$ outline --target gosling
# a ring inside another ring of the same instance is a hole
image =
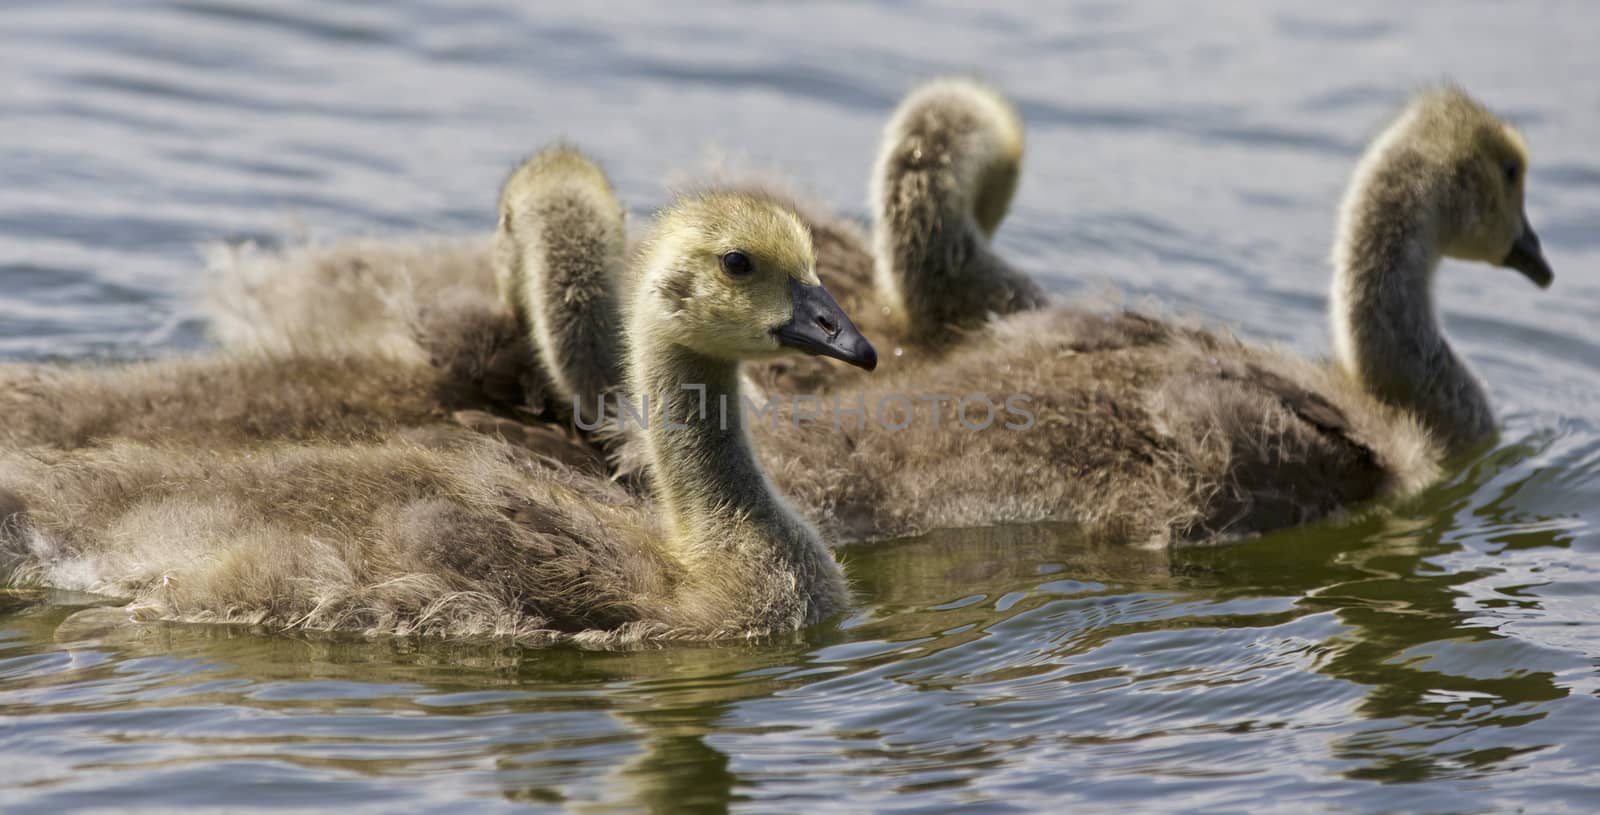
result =
[[[686,421],[702,394],[712,403],[742,403],[739,363],[798,351],[829,356],[870,370],[877,354],[817,279],[810,237],[793,212],[747,196],[709,194],[682,199],[663,213],[630,272],[626,366],[629,395],[653,417],[642,441],[648,452],[653,499],[635,499],[608,480],[553,466],[462,430],[449,443],[422,443],[408,433],[369,442],[197,447],[110,439],[90,448],[0,451],[0,565],[9,566],[10,582],[44,584],[129,598],[128,613],[136,619],[257,624],[276,629],[348,630],[369,634],[425,634],[614,642],[656,638],[755,637],[785,632],[835,615],[849,602],[843,575],[817,531],[786,505],[760,469],[737,413],[721,421]]]

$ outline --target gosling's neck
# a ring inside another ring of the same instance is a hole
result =
[[[647,399],[650,420],[644,436],[651,463],[653,491],[668,521],[670,538],[692,581],[698,579],[727,594],[728,608],[712,614],[787,618],[781,625],[815,622],[846,605],[844,577],[813,527],[794,513],[776,493],[756,461],[742,417],[741,378],[736,364],[695,353],[680,345],[645,338],[631,344],[630,374],[635,400]]]
[[[964,329],[978,327],[994,316],[1040,307],[1047,301],[1042,290],[1031,278],[1013,268],[990,249],[990,236],[997,227],[1016,180],[1016,164],[998,161],[987,143],[965,144],[932,136],[911,137],[882,156],[873,193],[876,210],[873,231],[876,285],[889,304],[905,336],[913,342],[936,347],[958,338]]]
[[[734,542],[706,532],[728,524],[730,518],[747,515],[770,523],[787,514],[755,461],[739,412],[740,384],[736,366],[695,353],[679,345],[666,345],[652,353],[636,355],[634,367],[639,394],[647,400],[649,424],[644,436],[652,459],[654,488],[676,538],[711,550]]]
[[[543,198],[527,205],[528,213],[521,221],[505,220],[497,237],[500,290],[563,399],[576,406],[575,414],[589,427],[598,421],[601,399],[616,388],[621,379],[620,353],[617,344],[621,329],[616,291],[623,264],[624,236],[620,213],[593,189],[582,186],[545,191]]]
[[[1395,166],[1387,173],[1372,171],[1364,181],[1354,185],[1344,204],[1334,258],[1335,274],[1330,304],[1338,365],[1379,400],[1414,413],[1453,454],[1465,451],[1491,438],[1495,431],[1492,410],[1481,383],[1450,346],[1442,330],[1433,298],[1434,275],[1441,256],[1441,217],[1434,193],[1416,180],[1421,174],[1416,167]]]

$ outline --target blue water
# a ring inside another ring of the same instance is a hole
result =
[[[864,217],[865,181],[881,123],[901,93],[924,77],[976,72],[1016,98],[1029,128],[1025,178],[999,248],[1065,298],[1113,290],[1314,354],[1324,351],[1328,241],[1338,196],[1358,149],[1417,85],[1451,77],[1522,126],[1534,151],[1528,205],[1558,276],[1548,293],[1501,269],[1447,263],[1439,280],[1449,331],[1492,389],[1506,427],[1499,448],[1387,517],[1300,530],[1228,549],[1172,556],[1099,547],[1052,528],[956,533],[846,552],[860,598],[853,615],[777,644],[611,652],[275,635],[234,628],[61,624],[87,597],[0,603],[0,811],[479,811],[616,806],[757,811],[1080,810],[1586,812],[1600,808],[1600,316],[1599,9],[1585,2],[1067,4],[593,4],[589,9],[500,2],[12,2],[0,11],[0,360],[147,356],[206,345],[206,325],[192,298],[204,274],[203,243],[487,232],[502,175],[539,144],[566,137],[602,158],[625,200],[640,214],[667,198],[662,182],[727,162],[776,168],[847,214]]]

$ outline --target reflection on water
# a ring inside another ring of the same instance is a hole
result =
[[[773,643],[618,651],[279,635],[241,628],[131,624],[94,598],[42,592],[0,592],[0,805],[6,812],[271,806],[359,811],[593,808],[805,810],[847,801],[852,809],[1083,809],[1588,811],[1599,751],[1600,539],[1592,530],[1600,488],[1597,201],[1595,11],[1553,0],[1519,8],[1244,2],[1190,7],[1114,3],[844,6],[630,4],[558,9],[504,3],[148,2],[134,4],[18,3],[0,11],[0,117],[0,358],[139,356],[203,344],[204,327],[189,304],[202,241],[487,230],[499,176],[537,143],[566,136],[597,152],[637,212],[663,200],[659,180],[716,147],[778,166],[856,216],[880,120],[908,84],[939,73],[977,70],[1017,97],[1029,129],[1029,166],[1000,248],[1065,297],[1105,287],[1239,325],[1241,332],[1320,352],[1327,234],[1353,153],[1414,84],[1450,74],[1523,125],[1535,150],[1529,204],[1559,276],[1548,294],[1491,269],[1450,264],[1440,273],[1448,325],[1503,407],[1505,441],[1418,500],[1237,546],[1163,553],[1092,545],[1062,527],[959,531],[845,551],[860,602],[850,616]]]
[[[850,618],[777,643],[610,651],[328,637],[281,637],[241,628],[128,624],[115,609],[72,610],[84,597],[13,597],[0,650],[0,707],[12,724],[8,752],[27,753],[19,774],[42,806],[71,807],[138,794],[169,803],[215,804],[259,796],[301,806],[338,800],[377,809],[493,793],[507,802],[715,808],[746,801],[788,809],[845,797],[867,810],[913,801],[994,800],[1027,808],[1067,798],[1105,802],[1180,794],[1193,803],[1271,808],[1280,798],[1316,794],[1358,809],[1385,809],[1394,793],[1381,782],[1410,782],[1405,799],[1425,809],[1475,809],[1487,802],[1453,782],[1500,776],[1491,791],[1507,800],[1577,793],[1596,744],[1592,657],[1495,630],[1499,607],[1528,608],[1515,589],[1479,603],[1463,587],[1495,577],[1493,564],[1447,571],[1436,565],[1464,548],[1444,539],[1462,510],[1511,527],[1510,510],[1462,506],[1475,487],[1469,474],[1426,503],[1344,526],[1312,529],[1234,547],[1162,553],[1084,544],[1065,529],[1026,528],[949,533],[846,552],[861,604]],[[1571,539],[1552,533],[1538,547],[1567,547]]]

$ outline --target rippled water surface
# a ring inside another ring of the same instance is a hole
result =
[[[1070,4],[705,5],[643,3],[541,8],[514,2],[19,2],[0,11],[0,359],[150,356],[206,343],[192,300],[204,242],[488,231],[500,177],[534,146],[564,136],[600,155],[636,211],[664,201],[663,179],[719,155],[779,169],[859,218],[874,141],[888,109],[912,82],[946,72],[978,72],[1018,98],[1031,139],[1024,183],[999,246],[1065,297],[1108,288],[1235,324],[1245,333],[1321,353],[1328,236],[1343,179],[1362,143],[1416,84],[1452,76],[1523,127],[1535,152],[1528,203],[1558,277],[1548,293],[1503,270],[1447,263],[1440,275],[1448,327],[1491,387],[1505,419],[1502,444],[1420,498],[1373,519],[1301,530],[1226,549],[1168,555],[1097,547],[1055,528],[963,532],[848,551],[860,601],[853,615],[776,644],[615,652],[282,636],[232,627],[97,627],[86,596],[0,595],[0,810],[18,812],[281,808],[475,812],[568,806],[773,810],[1143,810],[1585,812],[1600,808],[1600,427],[1599,255],[1600,10],[1585,2]]]

